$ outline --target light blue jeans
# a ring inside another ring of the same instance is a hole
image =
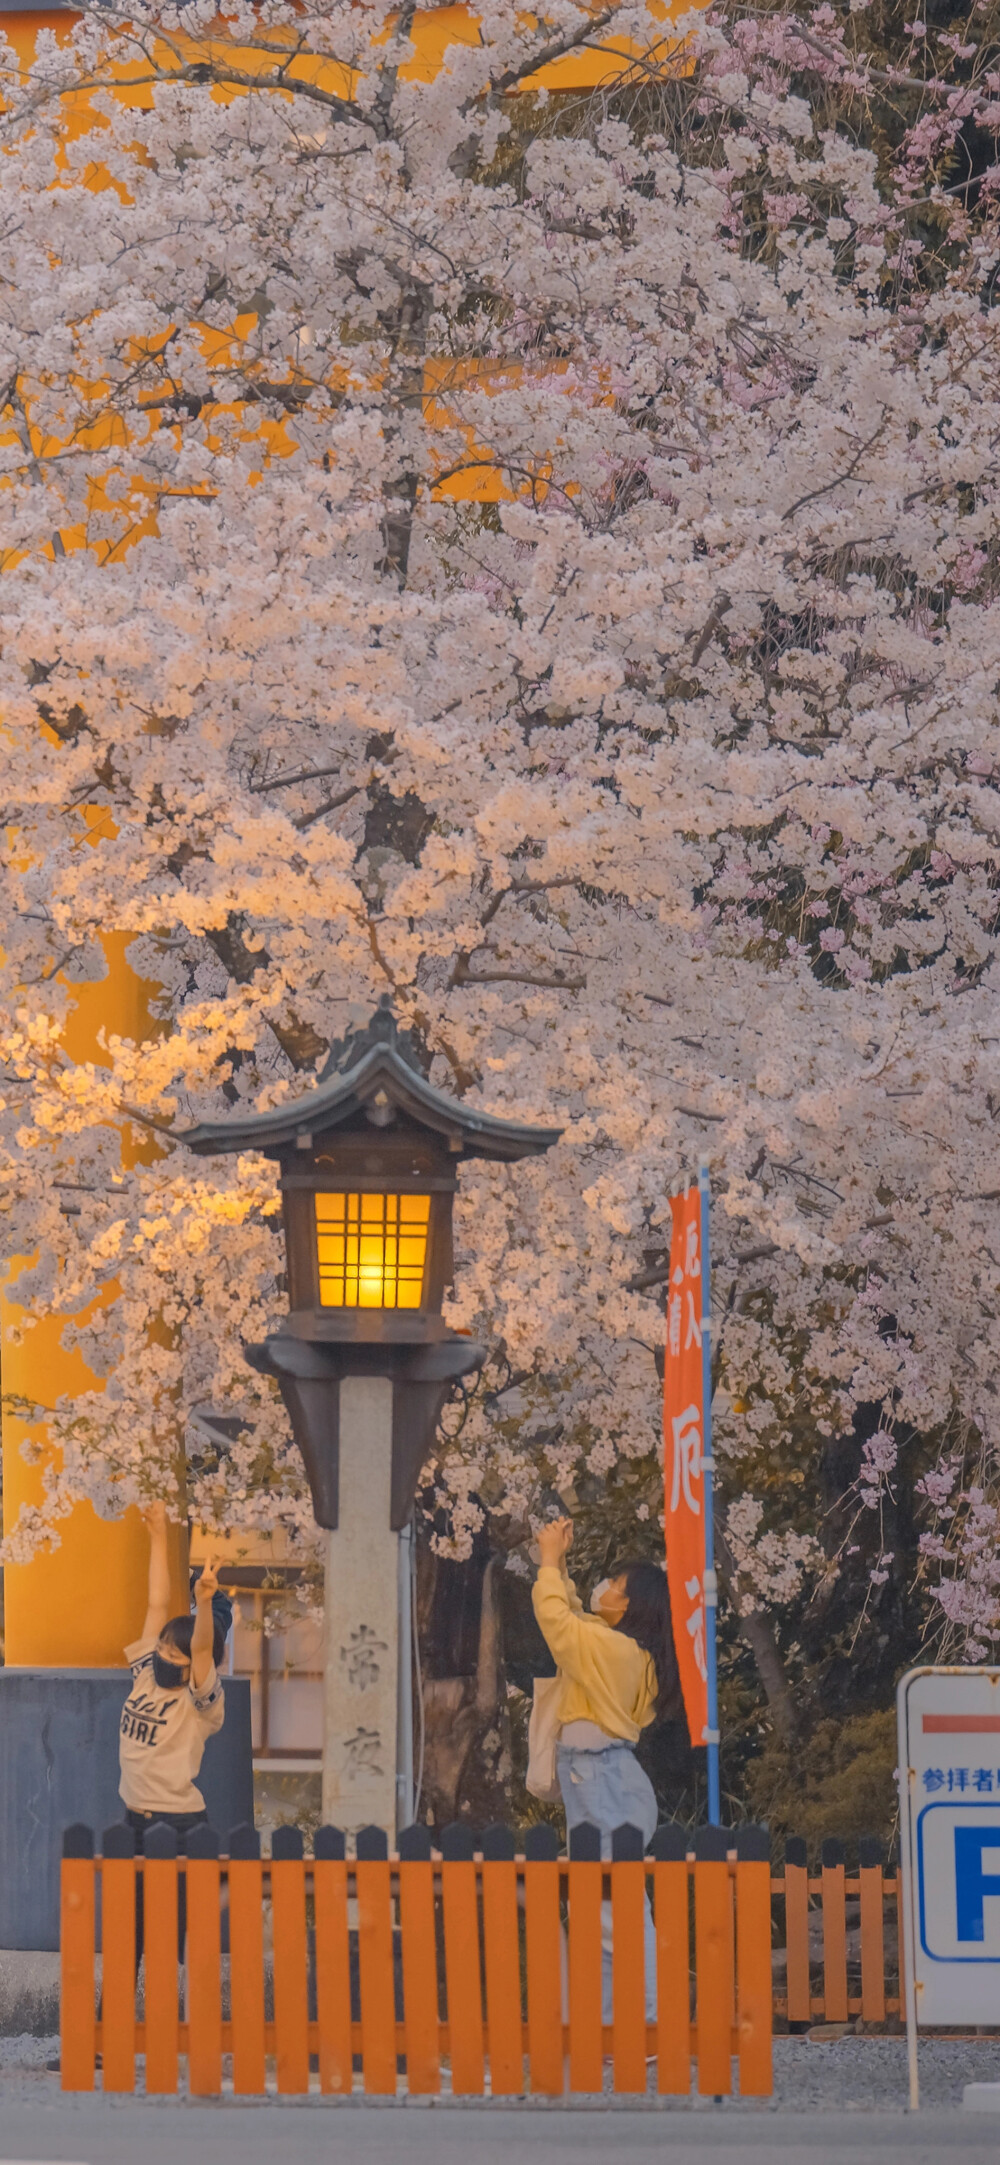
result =
[[[598,1751],[583,1750],[561,1744],[557,1745],[557,1772],[569,1829],[587,1821],[600,1829],[602,1858],[611,1859],[611,1833],[623,1823],[639,1827],[647,1848],[657,1825],[657,1806],[652,1786],[630,1746],[618,1742]],[[612,1969],[612,1911],[610,1901],[602,1903],[602,2019],[607,2024],[613,2019]],[[656,2019],[656,1950],[653,1920],[648,1897],[645,1902],[645,1972],[647,2020]]]

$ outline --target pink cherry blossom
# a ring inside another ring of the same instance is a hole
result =
[[[7,1528],[6,1556],[30,1555],[82,1495],[104,1513],[174,1481],[185,1430],[188,1507],[211,1528],[285,1530],[308,1556],[312,1515],[280,1402],[242,1357],[285,1313],[279,1193],[264,1159],[190,1160],[173,1131],[307,1091],[328,1048],[388,993],[439,1083],[479,1107],[566,1131],[544,1162],[462,1168],[450,1317],[491,1348],[481,1385],[445,1415],[431,1477],[463,1553],[487,1509],[526,1524],[539,1483],[598,1477],[656,1453],[670,1185],[712,1156],[721,1489],[748,1597],[780,1609],[833,1563],[815,1513],[824,1448],[865,1408],[882,1409],[851,1495],[874,1514],[914,1472],[897,1435],[931,1438],[918,1507],[936,1621],[963,1647],[994,1646],[1000,1612],[992,1496],[1000,1434],[995,1375],[1000,1266],[997,1136],[997,346],[991,287],[1000,250],[996,195],[947,194],[939,180],[968,120],[996,133],[999,88],[928,36],[898,153],[831,119],[837,98],[892,96],[841,11],[705,18],[662,107],[609,89],[570,107],[518,95],[551,37],[590,38],[589,9],[479,0],[475,45],[441,12],[447,64],[428,82],[412,71],[407,12],[354,0],[273,0],[267,30],[290,66],[232,83],[260,26],[255,11],[134,5],[40,32],[29,76],[7,54],[0,121],[4,818],[0,976],[0,1184],[23,1332],[55,1312],[95,1388],[39,1410],[58,1445],[43,1504]],[[84,1039],[116,940],[148,992],[146,1023]],[[794,1432],[810,1470],[779,1496],[768,1472]],[[89,96],[94,129],[67,138],[63,97]],[[149,78],[147,105],[111,95],[126,66]],[[891,1567],[885,1533],[870,1564],[876,1589]],[[621,6],[614,28],[638,36],[643,11]],[[205,30],[203,67],[177,44]]]

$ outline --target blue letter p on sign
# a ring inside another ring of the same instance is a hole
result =
[[[989,1897],[1000,1898],[1000,1872],[986,1872],[983,1868],[983,1852],[989,1850],[1000,1864],[1000,1828],[995,1824],[984,1826],[958,1826],[954,1827],[957,1937],[959,1941],[980,1942],[984,1941],[984,1898]]]

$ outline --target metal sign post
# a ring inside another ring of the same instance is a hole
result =
[[[900,1965],[906,2007],[910,2109],[919,2106],[918,2032],[921,2027],[1000,2024],[1000,1668],[927,1667],[910,1671],[901,1679],[897,1694],[904,1926]]]

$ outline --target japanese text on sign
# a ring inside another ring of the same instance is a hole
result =
[[[704,1587],[705,1555],[703,1445],[704,1431],[704,1392],[702,1358],[702,1283],[700,1197],[696,1187],[672,1199],[672,1232],[667,1302],[664,1378],[664,1452],[667,1565],[675,1646],[691,1740],[700,1743],[707,1728],[707,1674]]]
[[[921,1779],[924,1792],[930,1794],[941,1792],[952,1793],[988,1794],[995,1793],[1000,1795],[1000,1769],[959,1767],[929,1768],[922,1770]]]

